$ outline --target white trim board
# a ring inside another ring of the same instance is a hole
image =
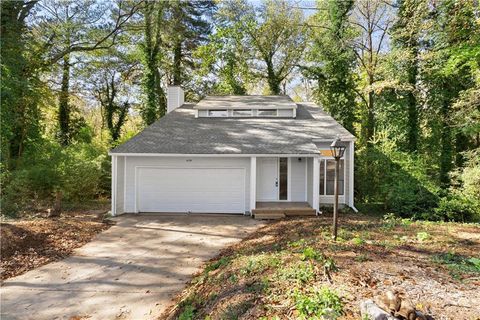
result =
[[[113,153],[109,152],[108,155],[113,156],[128,156],[137,157],[144,156],[148,157],[152,156],[175,157],[183,157],[187,158],[202,157],[317,157],[321,154],[319,150],[318,153],[306,154],[184,154],[162,153]]]

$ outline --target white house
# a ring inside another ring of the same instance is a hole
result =
[[[339,189],[340,193],[339,202],[354,208],[353,192],[354,136],[313,103],[295,103],[287,96],[208,96],[196,104],[184,103],[184,93],[180,87],[168,87],[168,113],[131,139],[110,151],[112,158],[112,214],[148,212],[181,212],[250,214],[263,203],[306,203],[317,212],[321,206],[333,203],[334,183],[334,161],[330,153],[329,146],[338,135],[348,146],[340,165]]]

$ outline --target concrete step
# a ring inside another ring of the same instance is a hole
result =
[[[254,217],[255,219],[266,220],[272,220],[281,219],[286,217],[286,215],[280,212],[265,212],[257,213],[259,212],[254,212]]]
[[[315,216],[316,214],[315,210],[313,209],[297,209],[293,210],[285,210],[284,213],[287,216]]]

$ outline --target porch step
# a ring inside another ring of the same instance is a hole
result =
[[[254,217],[255,219],[264,220],[274,220],[281,219],[286,217],[286,215],[280,212],[254,212]]]
[[[305,209],[301,208],[303,209],[290,209],[284,210],[284,214],[287,216],[315,216],[316,214],[316,213],[314,209]]]
[[[262,209],[254,209],[253,212],[255,219],[281,219],[290,216],[315,216],[316,214],[315,209],[299,208],[281,208],[275,209],[266,208]]]

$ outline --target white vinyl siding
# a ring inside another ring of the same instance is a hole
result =
[[[125,184],[124,185],[125,173],[125,161],[126,157],[122,156],[118,156],[117,159],[117,171],[118,173],[116,179],[116,189],[117,193],[116,202],[116,214],[120,214],[124,212],[124,196],[125,192],[124,188]]]
[[[307,158],[295,158],[291,158],[291,200],[292,201],[302,201],[302,202],[306,200],[305,196],[306,188],[306,166]]]
[[[312,207],[313,205],[313,158],[308,158],[307,161],[307,201]]]

